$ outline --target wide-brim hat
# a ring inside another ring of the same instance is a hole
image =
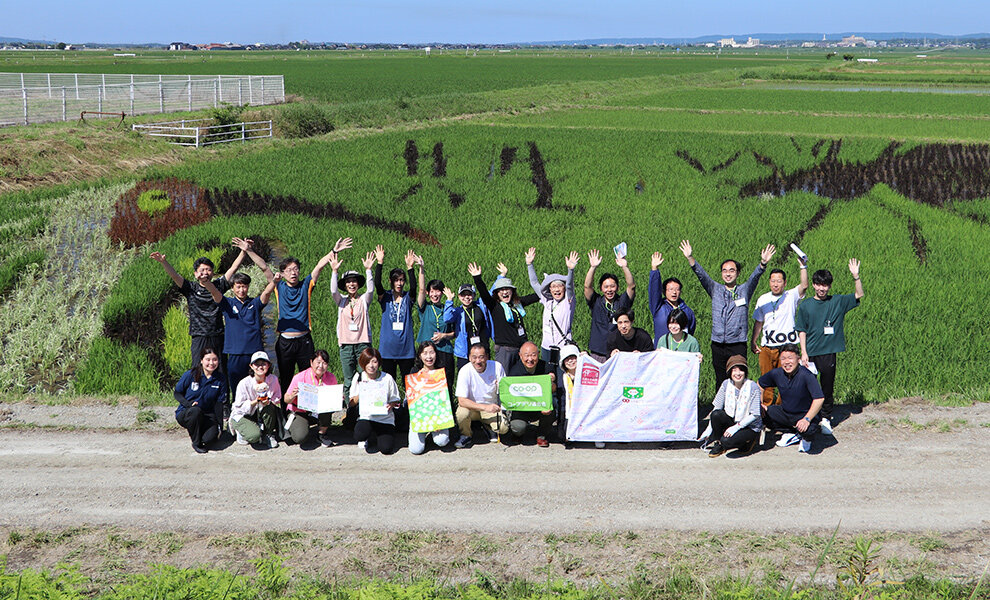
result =
[[[578,346],[568,344],[560,348],[560,357],[559,359],[562,364],[567,358],[574,357],[578,357],[580,353]]]
[[[556,274],[544,274],[544,278],[541,284],[541,295],[548,299],[552,298],[550,291],[550,285],[555,282],[559,282],[566,285],[566,276],[554,273]]]
[[[349,280],[353,279],[357,281],[359,287],[363,287],[366,282],[366,277],[357,271],[352,270],[346,272],[342,274],[340,279],[341,283],[345,283]]]
[[[500,289],[509,288],[515,291],[516,287],[508,277],[499,276],[493,284],[492,288],[492,292],[496,292],[500,290]]]
[[[741,368],[748,374],[748,365],[746,360],[743,356],[739,355],[732,355],[728,360],[726,367],[726,372],[727,374],[731,372],[732,368],[737,367]]]

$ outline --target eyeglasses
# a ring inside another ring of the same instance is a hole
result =
[[[737,272],[737,269],[733,268],[723,268],[722,271],[724,273],[732,273]]]

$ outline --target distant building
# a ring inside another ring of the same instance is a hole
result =
[[[853,47],[859,45],[865,46],[867,41],[866,39],[860,36],[852,35],[843,38],[836,46],[843,47]]]
[[[725,38],[718,40],[718,45],[721,47],[736,47],[737,43],[734,38]]]
[[[742,47],[750,48],[759,46],[761,41],[757,38],[748,37],[747,41]]]
[[[191,45],[184,42],[172,42],[169,46],[170,51],[195,50],[197,49],[196,46]]]

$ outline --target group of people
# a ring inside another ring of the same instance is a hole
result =
[[[331,355],[313,344],[310,316],[311,293],[326,266],[331,268],[330,292],[337,307],[336,335],[346,407],[343,421],[361,447],[373,438],[383,454],[396,451],[395,436],[409,421],[402,392],[405,375],[444,370],[456,423],[455,431],[408,432],[408,449],[422,454],[430,437],[437,446],[469,447],[473,442],[472,423],[477,420],[491,438],[518,439],[535,425],[537,446],[547,447],[554,434],[562,442],[567,410],[580,353],[571,330],[577,306],[573,272],[581,259],[576,251],[565,256],[566,274],[536,274],[534,247],[524,254],[531,293],[521,295],[501,262],[494,283],[487,285],[477,262],[467,265],[472,281],[454,291],[438,279],[426,280],[424,259],[410,250],[404,256],[404,268],[392,268],[383,283],[384,248],[380,245],[360,259],[364,270],[340,270],[352,240],[344,237],[302,278],[299,259],[287,256],[274,274],[252,248],[252,240],[233,238],[240,253],[223,276],[214,278],[214,264],[206,257],[194,261],[192,282],[179,275],[160,252],[152,253],[188,301],[192,366],[176,383],[177,422],[188,430],[194,450],[205,453],[227,426],[239,443],[277,445],[279,440],[301,443],[315,430],[324,446],[335,444],[329,433],[333,413],[313,414],[299,407],[300,385],[337,385],[336,375],[328,371]],[[761,250],[759,263],[744,283],[737,281],[743,265],[731,259],[721,263],[721,283],[714,281],[694,257],[687,239],[679,247],[711,301],[711,355],[717,390],[708,428],[700,438],[712,457],[734,448],[751,449],[764,426],[789,433],[777,445],[799,444],[805,452],[819,430],[830,435],[837,354],[844,351],[844,316],[864,297],[857,259],[848,261],[856,293],[831,296],[832,273],[819,269],[811,278],[814,296],[804,299],[808,285],[807,258],[799,254],[800,284],[788,290],[783,269],[770,271],[770,290],[753,301],[759,281],[776,251],[772,244]],[[653,253],[648,289],[653,335],[635,326],[634,300],[637,287],[625,254],[617,250],[615,261],[624,282],[612,272],[595,276],[604,259],[592,249],[582,291],[592,318],[587,354],[602,363],[615,353],[665,351],[700,353],[695,313],[681,297],[682,285],[676,277],[661,277],[662,253]],[[546,411],[504,411],[498,399],[498,385],[501,377],[549,374],[555,407]],[[274,353],[279,377],[272,375],[273,362],[263,347],[261,312],[274,295],[278,313]],[[268,283],[258,297],[249,297],[250,277],[237,271],[248,257],[264,274]],[[539,347],[531,338],[535,328],[526,309],[539,301],[543,309]],[[761,375],[756,382],[748,379],[747,349],[759,356]],[[380,312],[379,340],[373,346],[371,312],[376,303]],[[755,326],[749,339],[750,305]]]

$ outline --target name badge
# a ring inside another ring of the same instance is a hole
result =
[[[834,333],[834,327],[830,326],[825,326],[824,329],[824,335],[833,335]]]
[[[396,321],[392,323],[392,330],[400,332],[404,330],[404,322],[398,321]]]
[[[192,382],[190,386],[191,391],[198,391],[199,389],[199,383],[197,382]]]
[[[745,306],[746,302],[746,298],[740,298],[735,300],[735,305],[740,307]]]
[[[481,338],[478,336],[472,336],[470,339],[470,344],[472,345],[481,343]]]
[[[358,325],[353,322],[348,325],[349,332],[350,331],[354,332],[358,331]]]
[[[520,336],[525,336],[525,331],[523,327],[521,326],[517,329],[519,337]]]
[[[232,306],[232,312],[235,314],[239,314],[239,311],[237,307],[236,306]]]

